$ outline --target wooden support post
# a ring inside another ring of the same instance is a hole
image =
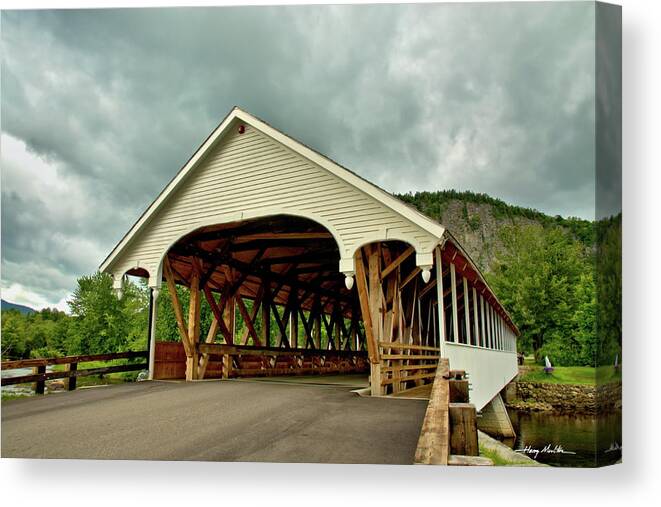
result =
[[[469,384],[468,380],[458,380],[452,379],[449,380],[450,398],[450,403],[469,403]]]
[[[505,327],[505,323],[503,318],[501,316],[500,320],[501,338],[502,346],[502,350],[506,350],[506,344]]]
[[[321,304],[320,297],[316,296],[314,304],[313,329],[313,337],[316,350],[317,349],[322,349],[322,342],[321,315]]]
[[[497,349],[496,331],[494,309],[490,304],[489,308],[490,312],[490,321],[492,337],[492,348],[497,351]]]
[[[489,301],[487,298],[487,333],[489,336],[489,348],[492,349],[494,348],[493,343],[493,320],[491,316],[491,304],[490,306]]]
[[[437,294],[437,303],[438,323],[439,332],[437,338],[439,342],[440,352],[441,357],[445,357],[446,326],[443,298],[443,286],[442,254],[440,245],[435,250],[436,270],[437,284],[436,282]]]
[[[372,317],[372,322],[374,329],[374,335],[377,342],[382,341],[383,337],[383,319],[381,303],[381,290],[380,267],[381,260],[378,248],[373,246],[368,258],[369,276],[369,287],[370,309]]]
[[[262,324],[262,335],[261,340],[264,346],[269,347],[271,346],[270,335],[270,320],[271,298],[271,289],[270,284],[267,280],[263,280],[264,288],[264,293],[261,310]]]
[[[501,317],[500,323],[501,331],[501,336],[502,348],[503,350],[507,350],[506,343],[505,326],[505,322],[503,318]]]
[[[190,346],[187,328],[184,321],[182,308],[178,296],[174,279],[168,258],[166,257],[163,265],[164,269],[164,273],[171,298],[172,305],[183,346],[187,356],[190,354]]]
[[[400,273],[398,268],[394,276],[390,277],[385,281],[386,287],[385,292],[386,302],[392,302],[388,310],[388,304],[386,304],[386,312],[384,318],[384,336],[382,337],[383,341],[391,341],[395,340],[393,332],[397,328],[394,317],[396,313],[397,307],[395,302],[399,292]]]
[[[486,327],[484,317],[484,297],[480,293],[480,314],[482,318],[480,320],[480,334],[482,338],[482,347],[488,347],[489,345],[487,341]]]
[[[453,328],[453,337],[452,341],[456,343],[459,342],[458,310],[457,296],[456,283],[456,275],[455,266],[452,261],[450,264],[451,292],[452,296],[452,306]]]
[[[290,297],[294,299],[291,302],[292,306],[292,310],[289,315],[290,322],[289,323],[289,333],[290,335],[289,340],[291,348],[298,348],[298,313],[299,304],[297,300],[296,291],[292,290]]]
[[[483,298],[482,305],[483,303],[483,323],[484,327],[485,347],[490,348],[489,322],[488,307],[488,302]]]
[[[227,301],[225,305],[224,314],[224,318],[229,335],[228,343],[234,344],[236,321],[236,315],[235,294],[228,294]]]
[[[468,288],[468,282],[466,277],[464,275],[463,280],[463,292],[465,321],[466,335],[466,344],[472,344],[471,330],[470,321],[470,310]]]
[[[369,361],[371,370],[370,375],[371,394],[375,396],[380,395],[382,391],[381,384],[381,375],[380,356],[378,346],[378,335],[376,330],[377,324],[373,320],[373,314],[371,306],[371,296],[363,259],[362,250],[357,250],[355,257],[356,281],[359,299],[366,337]]]
[[[67,391],[72,391],[76,389],[77,380],[77,376],[69,376],[65,381]],[[68,372],[77,371],[77,363],[75,362],[65,364],[65,371]]]
[[[418,343],[424,345],[428,346],[430,344],[425,340],[423,338],[423,320],[422,303],[419,297],[416,304],[417,318],[417,323]]]
[[[378,246],[372,245],[368,258],[368,267],[369,271],[368,275],[369,285],[369,302],[374,339],[378,342],[383,340],[383,318],[382,307],[381,268],[381,261],[380,250]],[[371,385],[372,395],[382,395],[385,391],[381,384],[381,361],[376,364],[371,364]]]
[[[504,320],[501,321],[501,325],[502,343],[503,351],[507,351],[508,349],[508,341],[505,327]]]
[[[473,304],[474,336],[475,346],[479,346],[482,338],[479,333],[478,305],[477,300],[477,295],[476,288],[474,287],[472,288],[473,300]]]
[[[222,359],[222,378],[226,379],[230,377],[232,365],[232,359],[230,354],[223,354]]]
[[[358,319],[358,310],[354,304],[352,308],[351,321],[351,327],[350,332],[351,336],[352,350],[358,351],[361,350],[360,345],[360,338],[358,332],[358,328],[359,324]]]
[[[190,349],[190,354],[187,354],[186,380],[195,380],[198,378],[199,364],[199,355],[197,346],[199,341],[200,325],[200,312],[201,306],[199,285],[200,275],[199,270],[195,268],[196,264],[194,262],[194,267],[190,282],[189,314],[188,325],[188,334]]]
[[[219,328],[219,322],[216,316],[214,315],[211,325],[204,343],[213,343]],[[199,360],[198,378],[203,379],[205,375],[208,364],[209,358],[209,352],[204,352]]]
[[[498,350],[498,343],[497,326],[496,315],[497,315],[494,308],[492,306],[491,310],[492,314],[492,321],[494,337],[494,349]]]
[[[503,346],[503,351],[507,350],[507,343],[506,326],[505,321],[501,316],[501,331]]]
[[[334,320],[335,324],[334,326],[334,330],[335,350],[341,350],[342,348],[341,332],[340,319],[342,319],[342,315],[339,311],[339,306],[336,305],[334,309]],[[330,341],[330,336],[329,339]]]
[[[467,403],[450,403],[449,407],[450,425],[451,429],[450,438],[450,454],[455,455],[479,456],[477,430],[477,422],[476,411],[474,405]]]
[[[45,380],[39,380],[34,383],[33,388],[36,394],[44,394],[45,390]],[[37,375],[46,374],[46,365],[41,365],[43,366],[38,366],[33,368],[33,374]]]
[[[372,321],[372,314],[370,308],[369,297],[369,293],[362,253],[359,249],[355,257],[356,282],[363,321],[366,336],[367,346],[370,363],[379,363],[379,357],[378,344],[374,332],[374,327]]]
[[[154,379],[156,346],[156,324],[158,313],[158,297],[160,290],[159,288],[150,288],[150,305],[149,312],[150,310],[149,327],[149,346],[148,372],[148,377],[151,381]]]
[[[491,308],[491,326],[493,333],[493,346],[494,350],[498,350],[498,336],[496,333],[496,313],[493,308],[493,305]]]

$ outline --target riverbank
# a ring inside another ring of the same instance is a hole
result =
[[[513,382],[514,388],[508,387],[505,392],[505,402],[508,408],[527,411],[550,411],[558,413],[570,413],[593,414],[606,413],[622,410],[622,383],[611,383],[596,385],[574,384],[558,384],[538,382],[526,382],[517,380]]]
[[[523,365],[519,366],[519,375],[503,390],[503,398],[507,407],[511,409],[529,412],[544,412],[585,414],[589,415],[621,411],[622,403],[621,370],[612,366],[589,367],[585,366],[556,367],[549,373],[545,372],[543,366],[536,364],[531,357],[527,357]]]

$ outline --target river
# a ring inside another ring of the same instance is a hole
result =
[[[16,384],[14,385],[2,386],[1,392],[16,395],[33,395],[34,393],[32,388],[32,384]],[[21,376],[29,375],[33,374],[33,368],[16,368],[18,369],[2,370],[0,374],[2,378],[16,377]],[[45,371],[52,371],[52,366],[47,366]]]
[[[600,465],[612,464],[621,458],[621,413],[604,414],[599,416],[550,414],[546,412],[527,412],[508,409],[517,436],[515,440],[506,443],[516,450],[528,449],[527,455],[538,461],[549,465],[561,467],[594,467],[597,458]]]

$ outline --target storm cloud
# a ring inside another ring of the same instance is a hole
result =
[[[595,23],[594,4],[588,3],[540,3],[146,9],[2,12],[2,298],[37,306],[63,304],[78,276],[92,272],[143,210],[235,104],[390,191],[399,192],[453,188],[481,192],[552,214],[594,217]]]

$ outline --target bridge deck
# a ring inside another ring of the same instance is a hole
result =
[[[337,385],[341,377],[327,377],[336,384],[323,385],[323,377],[316,377],[317,383],[305,383],[305,379],[289,382],[235,380],[194,382],[147,382],[86,389],[41,397],[3,402],[2,413],[2,457],[182,460],[345,463],[381,463],[404,464],[412,463],[427,401],[360,397],[353,393],[355,379],[344,379],[347,385]]]

